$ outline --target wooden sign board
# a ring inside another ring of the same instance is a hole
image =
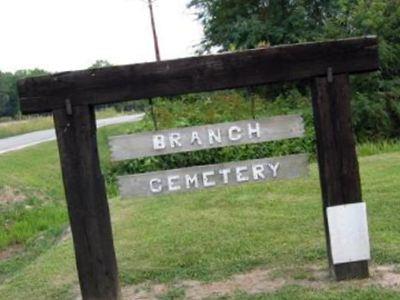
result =
[[[197,190],[221,186],[229,186],[252,182],[262,182],[274,180],[296,178],[308,175],[308,157],[304,154],[287,156],[235,162],[220,164],[200,166],[156,172],[124,176],[118,177],[119,186],[122,197],[152,196],[177,192],[191,192]]]
[[[116,161],[169,154],[194,151],[222,147],[265,142],[270,141],[302,137],[304,134],[304,125],[301,116],[297,115],[287,115],[274,117],[258,120],[251,120],[200,126],[182,128],[120,136],[110,137],[111,156],[113,160]]]
[[[300,137],[304,135],[304,125],[302,117],[298,115],[272,117],[260,120],[250,120],[174,129],[121,136],[111,137],[110,142],[112,157],[115,161],[174,153],[194,151],[221,147],[256,143]],[[191,191],[218,186],[228,186],[248,182],[257,182],[278,179],[286,179],[299,177],[307,174],[307,155],[295,155],[286,157],[262,159],[194,167],[118,177],[120,191],[123,198],[142,196],[150,196],[178,192]]]

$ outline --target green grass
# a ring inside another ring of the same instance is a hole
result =
[[[16,245],[23,249],[22,253],[7,260],[0,260],[0,284],[7,278],[26,266],[30,261],[49,249],[57,240],[61,233],[68,225],[68,217],[64,197],[58,152],[55,141],[46,143],[15,152],[0,155],[0,252]],[[105,169],[108,163],[107,135],[114,135],[124,133],[127,128],[138,125],[125,124],[99,129],[99,143]],[[3,199],[15,197],[15,195],[22,196],[23,201],[15,203],[6,203]],[[115,187],[111,186],[110,190],[115,191]]]
[[[310,179],[289,181],[266,184],[257,184],[227,189],[223,188],[182,195],[130,201],[115,201],[114,205],[116,221],[115,228],[120,259],[121,273],[125,283],[136,283],[145,280],[170,281],[176,278],[189,278],[203,280],[216,280],[238,272],[242,272],[259,265],[278,266],[287,266],[324,263],[326,258],[319,185],[315,164],[312,164]],[[399,233],[400,221],[395,212],[398,208],[400,193],[396,185],[400,179],[400,153],[368,157],[361,159],[364,193],[364,198],[368,206],[374,257],[374,261],[379,264],[400,263]]]
[[[0,283],[8,277],[22,268],[33,259],[48,249],[66,226],[67,216],[63,199],[61,180],[57,149],[55,143],[51,142],[20,151],[2,155],[0,157],[0,198],[4,198],[4,191],[23,195],[25,200],[16,204],[0,203],[0,251],[4,251],[8,247],[15,245],[21,245],[24,250],[22,254],[5,261],[0,261]]]
[[[139,283],[148,280],[168,283],[181,279],[216,280],[260,266],[276,267],[280,268],[314,264],[325,264],[326,259],[319,186],[316,165],[312,164],[310,178],[306,179],[268,184],[256,184],[228,189],[224,188],[190,194],[123,201],[112,198],[111,205],[120,273],[123,284]],[[23,195],[26,200],[15,204],[0,203],[0,251],[16,244],[22,246],[23,251],[7,260],[0,261],[0,299],[38,299],[49,298],[70,299],[77,291],[77,279],[74,264],[71,240],[60,242],[58,238],[67,225],[67,215],[64,200],[57,148],[54,141],[30,148],[0,156],[0,192],[7,191]],[[396,214],[400,193],[398,189],[400,161],[400,143],[388,143],[377,144],[367,144],[357,147],[361,156],[382,153],[388,154],[360,158],[364,197],[368,204],[374,260],[378,264],[400,263],[399,235],[400,223]],[[112,126],[99,130],[99,146],[103,169],[106,173],[110,165],[107,137],[132,131],[141,131],[145,125],[141,123]],[[266,295],[267,299],[290,299],[292,289],[284,290],[274,295]],[[316,293],[322,297],[340,297],[341,291],[328,291]],[[363,289],[358,295],[374,295],[377,291]],[[116,191],[114,184],[108,184],[109,195],[115,195]],[[170,298],[182,291],[173,291]]]
[[[149,281],[170,283],[182,279],[195,279],[203,281],[219,280],[239,272],[244,272],[258,266],[281,268],[326,264],[325,245],[318,178],[316,165],[312,164],[310,178],[264,184],[255,184],[227,189],[221,188],[189,194],[130,200],[112,199],[111,206],[116,248],[121,278],[124,285]],[[366,157],[360,159],[364,197],[368,208],[374,263],[381,264],[400,264],[399,234],[400,222],[397,213],[399,205],[400,152]],[[54,298],[69,299],[76,291],[77,280],[74,266],[71,239],[53,246],[20,271],[4,281],[0,288],[0,299],[39,298]],[[373,299],[378,295],[386,299],[396,299],[393,291],[375,288],[351,289],[330,288],[317,291],[302,287],[289,287],[275,293],[262,296],[254,299],[291,299],[301,292],[301,299]],[[245,295],[237,295],[237,299],[253,299]]]
[[[48,129],[53,128],[53,118],[50,116],[45,117],[42,116],[38,117],[28,117],[22,120],[16,121],[0,122],[0,139],[13,136],[27,133],[35,131]],[[127,113],[121,113],[112,108],[96,111],[96,115],[98,119],[109,118],[119,116]]]
[[[49,117],[32,117],[18,121],[14,120],[0,123],[0,138],[4,138],[22,134],[40,130],[48,129],[53,127],[53,122],[52,117],[48,116]]]
[[[338,288],[322,292],[314,289],[295,286],[288,286],[277,292],[261,295],[247,295],[239,292],[236,296],[228,298],[216,298],[220,300],[224,299],[245,300],[290,300],[294,299],[299,300],[341,300],[345,299],[362,300],[373,300],[378,299],[395,300],[400,298],[399,292],[387,290],[381,288],[373,287],[363,289],[353,288]]]
[[[376,142],[375,143],[369,142],[363,143],[357,146],[357,152],[359,156],[367,156],[386,153],[396,152],[400,152],[400,143],[399,141],[389,140],[390,141],[386,141]]]

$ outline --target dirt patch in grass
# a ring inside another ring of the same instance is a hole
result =
[[[400,289],[400,273],[398,272],[398,268],[394,265],[390,265],[386,266],[377,266],[376,268],[372,269],[372,275],[378,285],[388,288]]]
[[[19,191],[8,186],[7,186],[0,188],[0,205],[2,204],[6,204],[22,202],[26,200],[27,199],[26,195],[25,195]]]
[[[15,244],[15,245],[10,246],[0,251],[0,261],[2,261],[7,260],[20,253],[24,250],[24,249],[23,245],[19,244]]]
[[[400,274],[396,270],[396,266],[392,265],[385,266],[371,266],[371,278],[363,280],[356,280],[344,282],[337,282],[330,278],[328,270],[321,267],[315,266],[287,269],[256,269],[250,272],[233,276],[226,280],[208,283],[204,283],[197,281],[183,281],[173,284],[155,284],[147,283],[123,288],[123,299],[138,300],[160,299],[174,293],[174,291],[181,291],[182,297],[180,298],[196,300],[234,295],[237,292],[244,292],[251,295],[274,292],[279,290],[288,285],[295,285],[317,289],[324,289],[337,286],[345,288],[356,287],[360,288],[372,286],[378,286],[391,289],[400,290]]]
[[[69,225],[68,227],[64,229],[64,230],[58,239],[58,244],[60,244],[66,241],[71,238],[72,235],[71,228]]]

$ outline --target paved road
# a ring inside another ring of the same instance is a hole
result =
[[[45,142],[55,140],[56,138],[55,129],[49,129],[47,130],[38,131],[25,134],[2,139],[0,139],[0,154],[18,150]],[[97,126],[98,128],[110,125],[113,125],[123,123],[139,121],[143,118],[144,114],[138,114],[134,115],[121,116],[112,118],[97,120]]]

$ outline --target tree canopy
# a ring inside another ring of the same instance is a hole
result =
[[[41,75],[48,74],[45,70],[35,69],[33,70],[21,70],[14,73],[8,72],[0,72],[0,117],[8,116],[13,117],[19,114],[19,106],[17,88],[17,80],[30,76],[37,76]]]
[[[400,0],[191,0],[188,6],[194,9],[204,28],[204,38],[200,46],[200,51],[208,51],[214,48],[224,51],[229,50],[254,48],[264,46],[320,40],[324,39],[375,34],[380,38],[382,62],[386,71],[397,69],[400,63]]]
[[[0,72],[0,117],[16,117],[20,112],[18,97],[17,86],[17,81],[26,77],[45,75],[50,73],[46,71],[41,69],[35,69],[31,70],[19,70],[14,73],[8,72]],[[105,60],[96,60],[95,63],[90,66],[89,69],[111,66],[109,62]]]
[[[223,50],[255,48],[260,45],[269,44],[273,45],[314,40],[322,35],[324,25],[329,17],[337,10],[337,3],[327,0],[281,0],[277,1],[271,0],[192,0],[188,6],[196,9],[197,15],[204,27],[205,37],[202,43],[202,50],[208,51],[213,47],[218,47]]]
[[[380,48],[381,71],[368,76],[354,77],[352,82],[353,94],[353,115],[355,127],[362,126],[368,134],[364,138],[379,137],[398,137],[400,133],[400,0],[191,0],[187,6],[195,10],[198,19],[204,26],[204,38],[199,46],[199,52],[207,52],[216,49],[220,51],[255,48],[281,44],[332,39],[366,35],[378,35]],[[274,90],[280,93],[296,87],[291,86],[287,87],[282,86]]]

